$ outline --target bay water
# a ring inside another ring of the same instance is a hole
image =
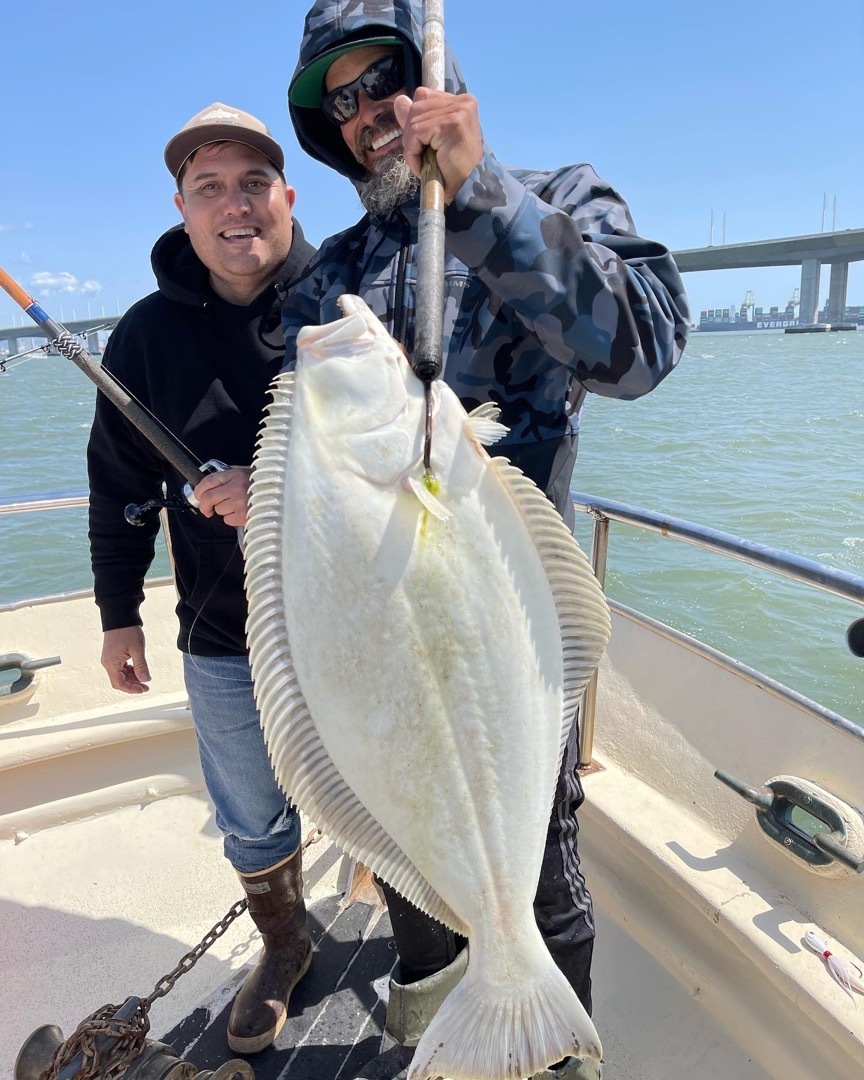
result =
[[[693,335],[678,369],[653,393],[638,401],[623,402],[590,395],[585,409],[573,490],[609,498],[711,526],[864,576],[864,391],[864,330],[810,335],[788,335],[772,332]],[[610,596],[680,629],[858,722],[864,721],[864,660],[856,659],[844,644],[847,625],[864,612],[857,606],[758,569],[613,522],[606,589]],[[59,356],[39,356],[0,374],[0,499],[86,489],[85,449],[96,390],[79,370]],[[90,587],[85,509],[69,509],[0,517],[0,603]],[[576,534],[587,547],[591,524],[579,514]],[[158,550],[154,574],[169,572],[164,545]]]

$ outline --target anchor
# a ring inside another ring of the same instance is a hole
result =
[[[113,1080],[255,1080],[254,1071],[248,1062],[236,1059],[225,1062],[216,1069],[199,1071],[198,1066],[187,1060],[181,1059],[171,1045],[145,1039],[142,1051],[127,1063],[120,1073],[110,1072]],[[62,1031],[57,1025],[49,1024],[35,1029],[20,1049],[13,1071],[13,1080],[55,1080],[52,1064],[58,1049],[65,1043]],[[90,1071],[85,1062],[83,1049],[56,1075],[56,1080],[74,1080],[91,1077],[95,1080],[102,1074]],[[114,1018],[120,1022],[128,1021],[140,1003],[140,999],[130,998],[117,1012]],[[93,1041],[96,1052],[109,1049],[115,1040],[109,1035],[98,1035]]]

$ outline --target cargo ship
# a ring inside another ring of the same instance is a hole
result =
[[[754,303],[752,293],[748,292],[740,307],[701,310],[699,324],[694,324],[693,329],[705,332],[784,330],[799,327],[798,311],[799,305],[797,289],[783,311],[776,305],[765,310]],[[842,323],[864,327],[864,306],[846,306]],[[823,309],[817,313],[817,324],[826,324],[831,321]]]

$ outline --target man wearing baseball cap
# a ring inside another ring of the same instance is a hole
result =
[[[248,894],[249,911],[264,939],[260,960],[236,996],[228,1026],[228,1042],[234,1051],[253,1054],[271,1044],[284,1023],[289,995],[312,958],[302,893],[299,816],[277,787],[265,748],[254,698],[245,638],[246,601],[236,527],[245,524],[249,467],[270,381],[281,369],[284,351],[279,307],[313,252],[292,214],[296,191],[284,181],[284,152],[260,119],[217,101],[191,118],[167,143],[163,158],[178,187],[173,199],[184,221],[159,238],[150,257],[158,289],[134,305],[115,326],[102,362],[202,463],[215,458],[232,466],[204,477],[194,491],[200,510],[170,509],[167,517],[178,597],[179,645],[204,776],[228,857]],[[140,611],[143,579],[152,561],[159,519],[153,514],[137,529],[124,520],[124,507],[164,496],[169,507],[177,503],[184,479],[150,447],[107,399],[99,395],[88,448],[91,558],[104,635],[102,661],[113,688],[132,695],[147,692],[149,679]]]

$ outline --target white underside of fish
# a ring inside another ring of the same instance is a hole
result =
[[[588,562],[552,506],[535,486],[502,458],[490,458],[478,440],[498,434],[487,407],[470,418],[446,385],[434,383],[436,406],[431,481],[422,466],[423,389],[380,325],[357,298],[342,298],[349,318],[301,333],[297,372],[279,377],[255,462],[246,548],[250,651],[265,738],[281,788],[339,845],[371,868],[418,907],[469,937],[469,969],[428,1028],[415,1053],[410,1079],[521,1080],[570,1054],[600,1056],[598,1036],[574,992],[553,962],[535,924],[532,906],[560,760],[578,697],[598,663],[609,634],[608,608]]]

